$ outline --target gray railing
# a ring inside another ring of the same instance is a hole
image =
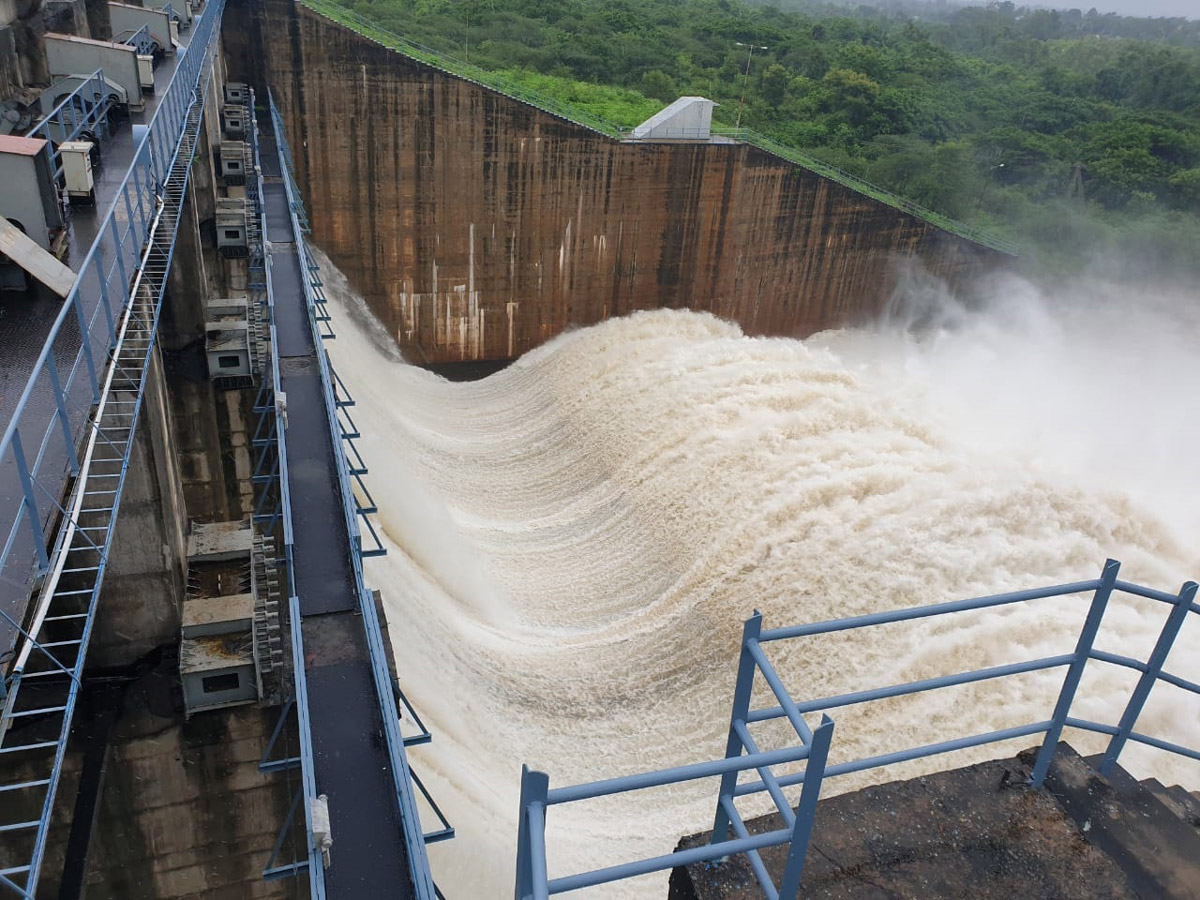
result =
[[[522,776],[515,898],[542,900],[551,895],[735,854],[746,854],[766,898],[794,900],[800,882],[822,779],[1023,737],[1044,735],[1029,779],[1031,788],[1041,787],[1065,727],[1110,736],[1098,771],[1109,775],[1129,741],[1200,761],[1200,750],[1134,730],[1152,688],[1160,681],[1199,696],[1200,683],[1162,669],[1186,616],[1200,613],[1196,600],[1197,584],[1189,580],[1176,595],[1118,580],[1119,562],[1108,560],[1099,579],[804,625],[763,630],[758,612],[745,623],[725,759],[576,786],[550,789],[546,774],[525,770]],[[1057,655],[805,701],[795,701],[764,649],[771,643],[983,609],[1091,593],[1091,599],[1073,651]],[[712,840],[704,846],[555,879],[548,878],[545,839],[546,815],[550,806],[720,775]],[[1046,719],[974,735],[939,738],[931,743],[855,760],[826,764],[834,723],[826,713],[838,708],[1051,669],[1066,669],[1056,702]],[[1095,648],[1094,643],[1109,602],[1114,593],[1136,596],[1164,603],[1170,608],[1153,649],[1145,661]],[[1090,661],[1126,668],[1140,674],[1117,723],[1101,723],[1070,715],[1083,672]],[[751,836],[735,804],[739,798],[766,792],[772,799],[786,827]],[[799,738],[795,746],[762,752],[751,733],[752,726],[785,718]],[[758,853],[762,848],[790,844],[781,884],[776,887]],[[777,705],[751,709],[751,695],[758,674],[767,683]],[[775,774],[774,767],[806,759],[805,771]],[[793,809],[782,790],[802,784],[799,805]],[[737,772],[755,769],[760,780],[738,784]],[[822,721],[813,729],[803,717],[820,713]]]
[[[143,25],[136,31],[123,38],[121,42],[136,49],[137,53],[143,55],[152,55],[156,49],[160,49],[157,42],[152,36],[148,25]]]

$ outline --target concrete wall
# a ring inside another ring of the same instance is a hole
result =
[[[17,53],[16,32],[11,24],[0,24],[0,98],[9,98],[23,86],[20,61]]]
[[[105,77],[125,87],[130,108],[139,111],[144,107],[137,66],[137,51],[131,47],[59,35],[47,35],[45,39],[45,51],[50,71],[55,75],[87,73],[103,67]]]
[[[163,367],[158,354],[153,354],[147,374],[144,402],[123,495],[94,632],[89,648],[88,665],[93,668],[128,667],[157,647],[178,641],[186,571],[185,506]]]
[[[87,876],[87,900],[246,900],[308,896],[306,880],[263,881],[262,875],[296,787],[285,775],[263,775],[257,766],[277,720],[278,711],[250,706],[199,715],[182,725],[174,708],[153,709],[161,700],[153,694],[130,700],[111,746],[106,782],[92,838],[93,848]],[[279,863],[292,862],[297,849],[293,841],[283,849]],[[303,843],[303,822],[300,818],[299,840]]]
[[[46,31],[40,0],[3,0],[0,4],[0,21],[13,27],[17,52],[20,58],[21,83],[25,86],[44,83],[48,80],[45,51],[42,42]]]
[[[0,0],[0,100],[9,98],[15,92],[25,86],[46,82],[48,75],[45,52],[41,42],[46,29],[41,0]]]
[[[111,23],[109,19],[107,4],[106,0],[85,0],[90,37],[99,40],[111,40],[112,34]]]
[[[119,40],[123,40],[139,31],[144,26],[148,26],[150,34],[164,53],[173,53],[170,35],[169,18],[166,13],[129,4],[109,2],[108,7],[109,17],[113,33]]]
[[[88,38],[92,36],[90,31],[89,12],[85,0],[46,0],[42,6],[43,18],[47,32],[62,33]]]
[[[225,27],[233,78],[271,84],[282,111],[313,222],[315,240],[348,275],[411,359],[421,362],[511,358],[571,326],[650,307],[691,307],[734,319],[753,334],[801,335],[878,312],[894,285],[894,261],[917,256],[934,274],[954,279],[995,260],[993,253],[747,145],[620,143],[382,48],[287,0],[257,0],[228,10]],[[260,35],[266,53],[250,52]]]

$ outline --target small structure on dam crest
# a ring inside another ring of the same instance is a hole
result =
[[[706,141],[712,138],[711,121],[714,102],[702,97],[689,96],[680,98],[633,129],[630,135],[630,140],[695,140]]]

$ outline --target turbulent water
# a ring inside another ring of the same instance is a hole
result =
[[[1197,482],[1197,316],[1173,297],[1090,290],[1048,299],[1021,281],[998,284],[987,312],[968,312],[924,287],[910,287],[890,320],[869,331],[827,333],[808,340],[748,339],[735,326],[704,315],[670,311],[640,314],[564,335],[482,382],[454,384],[402,363],[388,337],[326,263],[339,338],[328,346],[352,392],[389,555],[368,565],[368,580],[385,594],[401,682],[436,737],[414,762],[459,831],[457,840],[432,849],[435,876],[451,898],[511,896],[520,763],[542,768],[559,785],[718,757],[723,751],[741,622],[757,608],[769,627],[1097,576],[1106,555],[1124,561],[1123,577],[1170,590],[1200,573],[1200,518],[1191,492]],[[774,646],[772,656],[797,697],[810,697],[1071,650],[1087,600],[1060,600]],[[837,711],[833,758],[847,759],[1048,717],[1060,672]],[[552,875],[670,850],[678,835],[710,824],[716,785],[705,782],[619,800],[553,809],[548,824]],[[1115,652],[1146,653],[1161,622],[1161,610],[1129,602],[1111,610],[1100,643]],[[1141,722],[1142,730],[1200,745],[1200,707],[1160,688]],[[1093,665],[1076,711],[1114,722],[1133,679]],[[1200,783],[1200,775],[1134,752],[1130,766]],[[1198,678],[1193,628],[1170,660],[1179,674]],[[609,896],[664,896],[663,880],[651,880]],[[987,748],[953,761],[1001,755],[1005,748]],[[860,784],[843,778],[828,783],[830,793]]]

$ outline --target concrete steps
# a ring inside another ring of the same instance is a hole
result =
[[[1200,791],[1190,792],[1179,785],[1165,786],[1156,778],[1148,778],[1141,781],[1141,785],[1152,793],[1157,799],[1180,819],[1200,831]]]
[[[1106,778],[1098,773],[1100,757],[1081,758],[1065,745],[1061,745],[1046,781],[1046,787],[1078,827],[1086,840],[1102,851],[1122,869],[1138,898],[1160,898],[1164,900],[1196,900],[1200,895],[1200,834],[1194,826],[1161,800],[1157,792],[1140,783],[1119,766]]]
[[[1141,783],[1119,768],[1107,779],[1098,774],[1099,759],[1085,760],[1066,744],[1060,744],[1043,791],[1027,787],[1036,748],[1018,756],[869,788],[821,800],[799,895],[806,900],[959,900],[1010,900],[1014,897],[1065,900],[1200,900],[1200,795],[1150,779]],[[669,900],[757,900],[763,896],[744,857],[733,857],[719,865],[701,864],[673,870]],[[764,863],[778,885],[786,852],[786,846],[762,852]],[[777,814],[746,822],[751,834],[782,827]],[[708,842],[708,833],[683,838],[681,848]]]
[[[1171,807],[1179,802],[1177,794],[1163,789],[1174,802],[1171,806],[1163,802],[1158,792],[1140,783],[1119,766],[1106,778],[1098,773],[1100,757],[1081,758],[1065,745],[1061,745],[1046,781],[1046,787],[1080,829],[1086,840],[1101,850],[1115,862],[1127,876],[1138,897],[1166,900],[1194,900],[1200,896],[1200,834],[1195,826]]]

